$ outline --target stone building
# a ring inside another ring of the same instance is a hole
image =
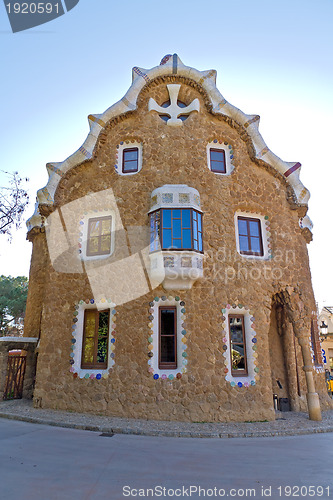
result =
[[[322,343],[321,348],[322,346],[323,363],[325,370],[329,372],[332,377],[333,375],[333,306],[324,306],[320,312],[318,319],[319,326],[321,335]]]
[[[187,66],[175,54],[165,56],[159,65],[149,70],[134,67],[132,84],[125,96],[102,114],[89,116],[90,131],[84,144],[64,162],[47,164],[49,179],[47,186],[38,192],[35,212],[28,222],[28,238],[33,244],[25,332],[26,337],[39,338],[34,402],[36,406],[119,416],[165,420],[210,421],[236,421],[275,419],[274,405],[280,401],[297,411],[309,408],[310,418],[320,420],[320,408],[329,408],[320,355],[314,360],[311,350],[311,325],[317,335],[312,312],[315,308],[307,251],[311,237],[311,222],[306,214],[309,193],[299,179],[301,164],[284,162],[269,150],[258,131],[259,116],[247,115],[226,101],[216,87],[216,70],[200,71]]]

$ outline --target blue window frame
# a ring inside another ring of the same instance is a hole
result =
[[[171,208],[169,209],[161,209],[150,214],[150,251],[165,250],[194,250],[198,252],[203,252],[202,229],[202,214],[194,209]]]

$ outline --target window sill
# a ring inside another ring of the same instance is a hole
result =
[[[155,252],[149,255],[150,261],[150,278],[161,283],[166,290],[186,290],[191,289],[194,283],[199,279],[203,278],[203,254],[193,251],[179,251],[174,250],[170,251],[165,251]]]

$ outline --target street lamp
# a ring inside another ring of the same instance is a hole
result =
[[[324,323],[326,322],[323,319],[320,326],[321,340],[322,341],[323,341],[327,340],[328,330],[328,325]]]

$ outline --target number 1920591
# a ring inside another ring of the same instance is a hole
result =
[[[46,3],[40,2],[36,3],[32,2],[28,2],[20,3],[16,2],[14,3],[10,3],[6,4],[8,14],[45,14],[43,13],[49,14],[53,13],[58,14],[59,12],[59,3],[54,4],[50,3]]]
[[[281,486],[277,487],[278,492],[279,496],[284,498],[289,497],[304,497],[302,498],[317,497],[315,498],[322,497],[325,493],[325,498],[330,496],[330,490],[329,486],[325,487],[321,486],[298,486]]]

